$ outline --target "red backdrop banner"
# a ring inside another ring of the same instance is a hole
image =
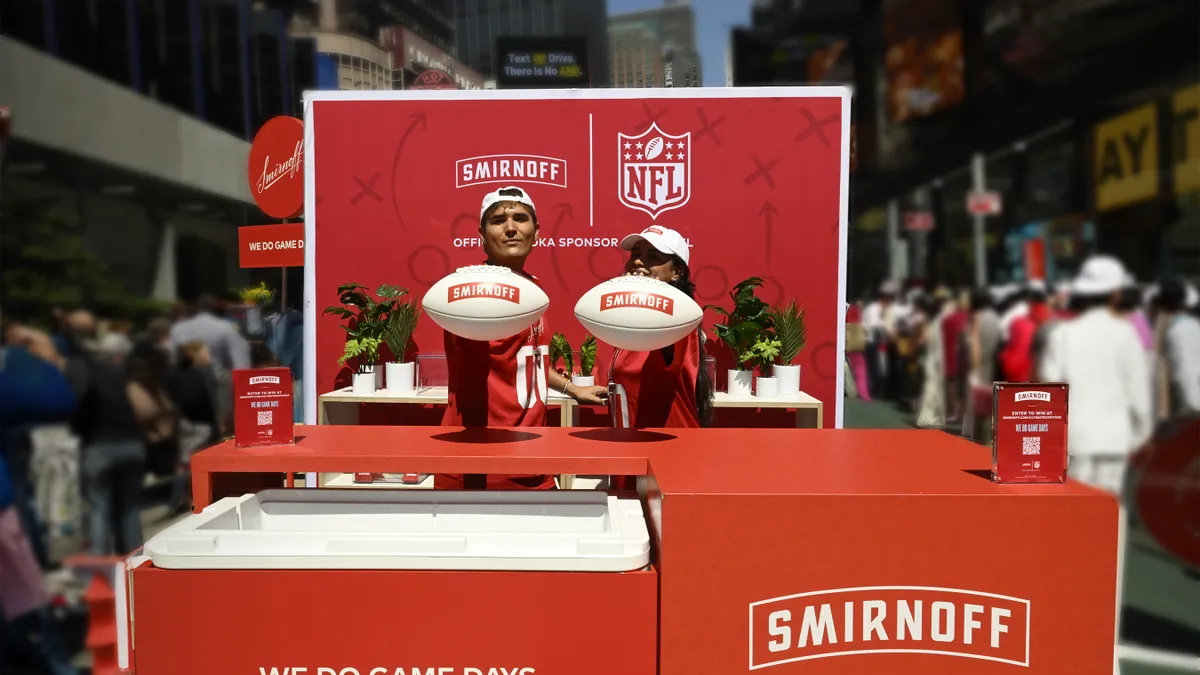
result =
[[[794,298],[806,309],[808,343],[795,362],[802,365],[801,389],[826,402],[825,426],[840,423],[848,160],[849,91],[838,86],[656,91],[651,99],[634,90],[418,92],[310,92],[306,118],[310,168],[306,187],[307,265],[306,370],[307,416],[315,418],[316,394],[333,390],[346,378],[337,364],[345,336],[334,318],[319,315],[322,308],[338,303],[336,288],[342,283],[396,284],[421,295],[443,275],[485,259],[478,238],[479,206],[484,194],[509,184],[525,188],[535,201],[541,236],[525,268],[540,278],[551,300],[546,328],[564,333],[577,346],[585,332],[572,313],[576,300],[595,284],[621,274],[627,254],[619,249],[620,238],[655,224],[676,229],[689,240],[697,302],[729,305],[732,286],[751,275],[765,279],[759,296],[773,305]],[[442,352],[441,329],[425,318],[414,335],[418,351]],[[732,358],[710,333],[708,353],[716,357],[719,390]],[[611,350],[601,347],[597,372],[606,373]],[[717,317],[709,310],[705,327]]]

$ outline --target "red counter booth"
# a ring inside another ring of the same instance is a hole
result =
[[[222,445],[196,455],[193,465],[197,509],[220,497],[281,485],[290,472],[456,472],[613,474],[636,475],[653,531],[653,566],[627,574],[396,571],[178,571],[142,564],[131,571],[134,663],[138,675],[283,672],[317,675],[319,667],[367,675],[443,666],[446,673],[475,673],[467,668],[526,668],[533,673],[696,675],[766,670],[772,673],[1008,673],[1103,673],[1113,668],[1118,506],[1113,498],[1078,484],[1006,486],[988,480],[989,454],[972,443],[934,431],[675,430],[633,432],[561,429],[468,431],[417,427],[300,427],[295,445],[249,449]]]

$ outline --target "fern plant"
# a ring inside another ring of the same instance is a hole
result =
[[[556,332],[551,339],[549,347],[549,353],[551,368],[557,371],[557,364],[559,360],[563,360],[565,367],[565,375],[569,377],[574,371],[574,357],[572,349],[564,334]]]
[[[579,350],[580,370],[580,375],[585,377],[593,375],[596,360],[597,346],[597,342],[595,336],[589,334],[584,339]]]
[[[383,338],[396,361],[403,362],[408,351],[412,336],[415,330],[421,310],[416,297],[411,297],[406,301],[403,297],[408,294],[408,289],[384,285],[380,287],[376,294],[392,305],[388,311],[383,333]]]
[[[806,333],[805,310],[799,307],[794,299],[780,307],[773,308],[770,312],[774,328],[774,332],[780,343],[778,360],[774,362],[783,365],[791,365],[806,344]]]

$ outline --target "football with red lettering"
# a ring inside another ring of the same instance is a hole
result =
[[[452,334],[468,339],[482,341],[501,340],[521,332],[537,321],[548,310],[549,298],[534,281],[503,267],[481,265],[462,268],[436,282],[425,295],[422,302],[424,311],[436,324]]]
[[[672,285],[655,279],[633,276],[623,276],[602,283],[594,287],[582,296],[575,307],[575,315],[582,325],[599,340],[618,348],[633,351],[650,351],[674,344],[696,329],[703,318],[703,311],[693,299]]]

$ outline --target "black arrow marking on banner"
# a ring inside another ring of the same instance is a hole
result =
[[[400,207],[396,185],[400,161],[406,142],[419,124],[423,132],[426,127],[426,116],[424,112],[418,112],[411,115],[413,120],[402,136],[397,146],[393,161],[391,181],[392,191],[392,202],[395,213],[403,229],[407,229]]]
[[[760,216],[764,218],[766,226],[765,231],[766,255],[766,262],[770,264],[772,245],[772,233],[774,217],[779,215],[777,208],[769,201],[764,201],[759,213]]]
[[[557,213],[551,234],[556,244],[562,223],[568,218],[573,220],[573,207],[568,201],[554,205]],[[551,248],[551,260],[555,276],[557,280],[564,290],[570,290],[562,273],[557,256],[557,245]]]

